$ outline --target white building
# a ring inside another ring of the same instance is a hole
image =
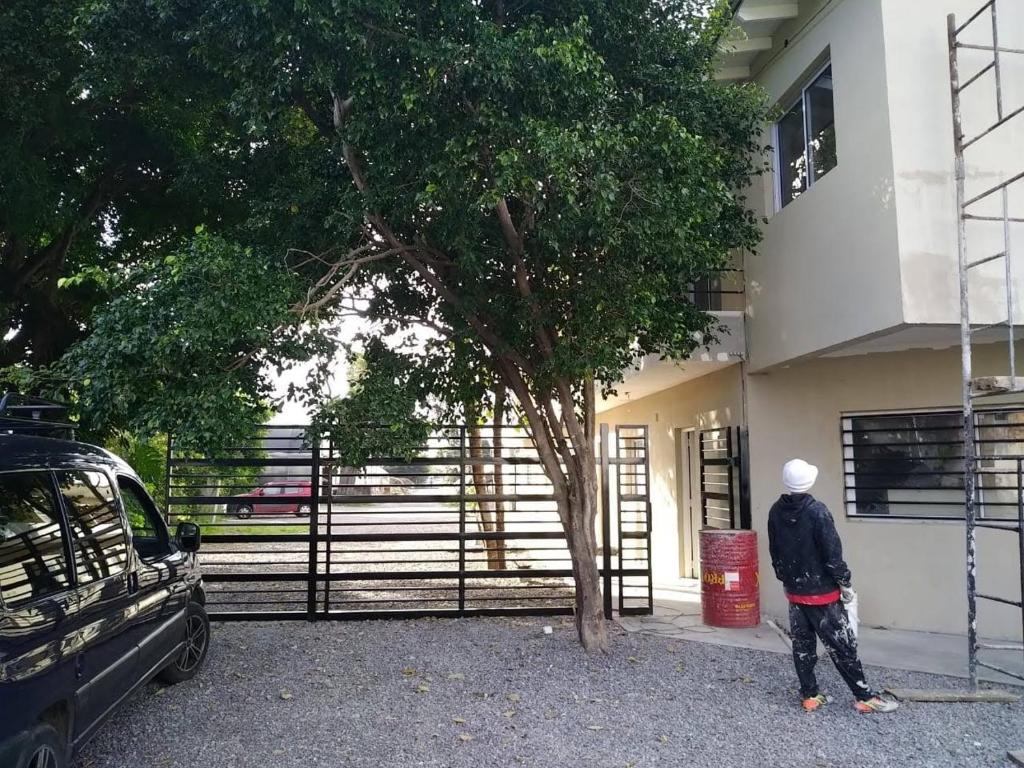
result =
[[[726,46],[720,77],[757,82],[775,99],[782,117],[771,129],[776,171],[758,179],[748,196],[767,218],[759,251],[743,256],[742,293],[701,296],[732,330],[716,347],[680,365],[650,361],[602,406],[601,422],[650,424],[654,523],[653,565],[659,585],[697,576],[696,532],[702,524],[738,525],[748,491],[750,525],[760,534],[761,606],[767,615],[783,616],[786,601],[770,567],[766,531],[767,511],[780,492],[780,465],[798,455],[821,467],[815,493],[833,512],[861,598],[861,620],[873,626],[960,633],[966,628],[962,462],[958,463],[961,384],[954,159],[946,14],[964,22],[984,0],[744,0],[737,6],[738,35]],[[979,327],[1005,319],[1005,266],[998,260],[972,271],[972,319],[978,326],[974,359],[976,375],[1003,374],[1008,354],[1007,329]],[[1008,122],[966,151],[968,198],[1024,169],[1024,116]],[[979,587],[1020,600],[1017,541],[1010,533],[980,533]],[[981,415],[978,433],[991,455],[1024,454],[1024,411]],[[971,136],[996,121],[993,72],[990,68],[963,95],[965,134]],[[991,517],[1016,515],[1016,477],[1003,474],[982,483],[982,514]],[[1024,50],[1024,2],[999,0],[999,45]],[[1020,610],[986,603],[979,617],[985,635],[1020,639]],[[1024,56],[1004,56],[1000,65],[1006,113],[1024,104]],[[1024,182],[1011,189],[1012,239],[1021,244],[1013,278],[1017,298],[1024,295]],[[967,226],[970,255],[973,260],[1002,250],[1002,223],[973,221]],[[726,456],[723,429],[732,427],[732,441],[744,434],[744,470],[699,460]],[[992,51],[965,48],[959,56],[962,82],[992,61]],[[979,46],[992,46],[992,29],[988,14],[970,33]],[[974,213],[995,216],[998,197],[978,205]],[[991,468],[1013,466],[992,458]]]

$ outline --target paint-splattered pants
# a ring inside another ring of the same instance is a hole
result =
[[[812,605],[790,604],[790,623],[793,646],[793,655],[802,697],[807,698],[817,695],[819,690],[814,670],[817,660],[817,638],[821,639],[836,667],[856,698],[866,700],[873,695],[866,682],[862,666],[857,655],[857,642],[849,624],[847,614],[840,601],[825,605]]]

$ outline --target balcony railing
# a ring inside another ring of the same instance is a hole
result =
[[[744,277],[743,270],[738,268],[730,268],[725,270],[716,278],[697,282],[693,286],[690,297],[696,306],[704,311],[713,312],[736,311],[741,312],[745,311],[744,284]]]

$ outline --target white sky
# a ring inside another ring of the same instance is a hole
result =
[[[301,364],[281,374],[270,370],[266,375],[273,381],[275,397],[285,397],[290,384],[301,385],[309,374],[313,364]],[[270,420],[270,424],[307,424],[311,415],[302,404],[286,400],[282,409]],[[330,380],[328,384],[329,394],[336,397],[347,394],[347,362],[343,354],[339,355],[332,365]],[[357,318],[344,318],[340,324],[338,334],[341,339],[348,341],[366,329],[365,322]]]
[[[304,382],[312,366],[308,364],[298,366],[279,375],[274,370],[266,373],[274,384],[274,394],[278,397],[285,397],[289,384],[299,385]],[[283,409],[271,419],[271,424],[291,424],[295,425],[308,423],[310,415],[304,406],[292,401],[285,401]],[[333,364],[328,386],[330,395],[337,397],[346,395],[348,389],[347,372],[347,362],[344,356],[340,356]],[[414,348],[423,344],[425,340],[437,336],[433,330],[421,327],[405,329],[385,340],[394,343],[403,340],[411,342]],[[344,341],[350,341],[370,328],[362,318],[350,317],[342,320],[337,335]]]

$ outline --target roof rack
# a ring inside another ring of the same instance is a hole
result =
[[[75,425],[67,420],[68,406],[36,397],[24,395],[14,392],[8,392],[0,396],[0,434],[23,434],[54,437],[62,437],[73,440]]]

